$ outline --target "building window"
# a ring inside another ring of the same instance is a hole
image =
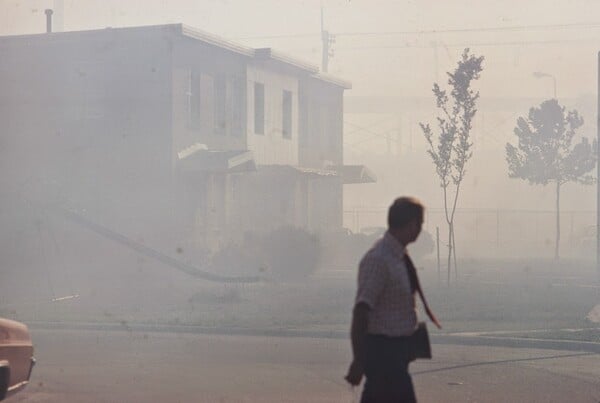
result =
[[[288,139],[292,137],[292,91],[283,90],[282,107],[282,133],[283,137]]]
[[[226,130],[226,110],[227,103],[226,84],[226,79],[224,75],[218,75],[215,80],[214,85],[215,102],[215,106],[214,113],[215,132],[220,133],[224,133]]]
[[[201,119],[200,107],[200,73],[192,71],[189,71],[188,76],[188,88],[186,94],[187,98],[188,114],[188,126],[191,128],[199,128]]]
[[[265,120],[265,103],[264,84],[260,83],[254,83],[254,130],[255,134],[264,134]]]

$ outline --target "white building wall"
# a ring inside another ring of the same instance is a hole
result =
[[[247,73],[247,139],[248,149],[253,151],[257,165],[298,165],[298,78],[292,74],[288,74],[266,66],[263,62],[255,65],[249,65]],[[264,84],[265,116],[264,134],[256,134],[254,121],[255,117],[254,90],[256,82]],[[282,130],[283,116],[283,110],[282,103],[284,90],[292,92],[292,129],[291,138],[284,138]]]

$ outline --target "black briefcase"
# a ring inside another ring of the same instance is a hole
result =
[[[419,322],[417,328],[413,334],[408,338],[409,342],[408,345],[408,354],[411,360],[422,359],[432,359],[430,340],[425,322]]]

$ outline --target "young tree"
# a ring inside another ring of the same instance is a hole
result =
[[[437,117],[437,125],[440,133],[435,137],[429,124],[419,123],[429,145],[428,153],[433,160],[443,193],[445,217],[448,225],[448,254],[447,267],[449,284],[452,258],[454,256],[455,277],[457,272],[456,263],[456,246],[454,232],[454,218],[461,184],[466,174],[466,164],[472,155],[472,143],[470,137],[473,117],[476,113],[476,102],[479,97],[479,92],[474,92],[471,88],[472,81],[479,79],[482,69],[483,56],[476,57],[470,54],[468,47],[463,53],[453,73],[447,72],[448,78],[448,84],[451,89],[449,94],[435,82],[432,89],[442,116]]]
[[[597,160],[597,143],[595,139],[592,145],[586,137],[582,137],[579,143],[573,144],[573,140],[577,129],[583,125],[583,119],[576,110],[566,112],[565,107],[560,105],[556,99],[543,101],[538,108],[532,107],[529,111],[527,118],[519,117],[514,132],[518,139],[518,146],[506,143],[506,157],[510,177],[526,180],[533,185],[537,184],[546,185],[553,182],[556,187],[556,222],[555,259],[559,259],[560,225],[560,190],[562,185],[568,182],[577,182],[583,184],[592,184],[596,180],[588,173],[595,168]]]

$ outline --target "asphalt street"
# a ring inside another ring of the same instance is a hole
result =
[[[360,389],[351,390],[342,379],[350,358],[349,341],[342,338],[289,337],[257,335],[230,335],[183,332],[147,331],[138,329],[120,330],[94,330],[33,327],[37,363],[30,385],[9,402],[342,402],[358,402]],[[459,344],[433,343],[434,360],[420,361],[410,366],[419,402],[600,402],[600,356],[598,352]]]

